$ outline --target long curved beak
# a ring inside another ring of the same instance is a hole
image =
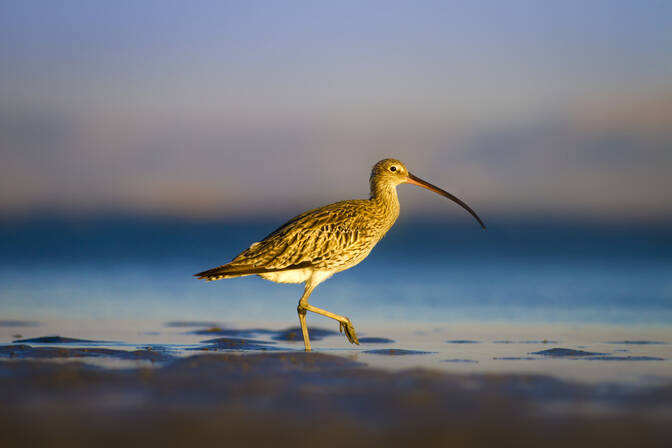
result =
[[[438,187],[435,186],[421,179],[414,175],[409,172],[405,183],[417,185],[425,188],[438,194],[450,199],[458,204],[470,213],[479,223],[483,229],[487,229],[483,222],[477,214],[464,202],[455,196]]]

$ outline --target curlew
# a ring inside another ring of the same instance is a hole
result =
[[[306,313],[310,311],[339,321],[339,329],[352,344],[359,344],[355,330],[349,318],[309,305],[308,299],[315,288],[336,273],[349,269],[364,260],[376,244],[381,240],[397,219],[400,209],[396,187],[404,183],[418,185],[452,200],[468,211],[485,230],[485,225],[475,212],[465,203],[453,195],[411,174],[403,163],[395,159],[384,159],[374,165],[370,178],[370,198],[338,202],[308,211],[293,218],[260,241],[254,243],[227,264],[195,274],[197,278],[209,281],[253,275],[278,283],[306,283],[297,308],[306,351],[310,351],[311,347],[306,322]]]

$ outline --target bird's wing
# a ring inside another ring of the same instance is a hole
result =
[[[227,264],[196,275],[200,277],[206,277],[218,275],[244,275],[304,268],[326,268],[341,265],[361,253],[368,253],[375,243],[372,239],[371,223],[362,213],[362,208],[358,201],[343,201],[309,211],[297,216],[274,231],[261,241],[253,244]]]

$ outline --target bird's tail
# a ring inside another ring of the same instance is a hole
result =
[[[200,279],[211,281],[223,279],[228,278],[233,278],[248,275],[252,275],[256,273],[250,271],[250,269],[245,269],[245,267],[225,265],[217,267],[194,274],[194,276]]]
[[[253,275],[275,272],[279,272],[291,270],[307,268],[312,266],[311,261],[306,261],[281,267],[273,268],[263,267],[246,264],[241,264],[235,261],[231,262],[231,263],[217,267],[195,274],[194,275],[195,277],[209,281]]]
[[[286,268],[276,269],[278,268],[266,268],[262,267],[229,263],[229,264],[224,265],[194,274],[195,277],[209,281],[253,275],[286,270]],[[302,266],[298,266],[293,268],[304,267]]]

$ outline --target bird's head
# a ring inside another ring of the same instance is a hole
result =
[[[370,180],[372,191],[382,185],[388,185],[395,187],[401,184],[405,183],[417,185],[427,189],[454,201],[470,213],[479,223],[481,227],[485,229],[484,223],[472,209],[464,202],[452,194],[421,179],[411,173],[402,162],[396,159],[388,158],[380,161],[375,164],[372,170]]]
[[[388,159],[384,159],[376,163],[373,168],[371,174],[371,184],[390,184],[394,186],[407,182],[409,172],[405,165],[400,160],[389,158]]]

